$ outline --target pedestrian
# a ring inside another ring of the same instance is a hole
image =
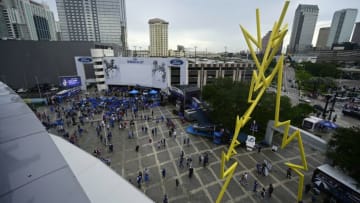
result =
[[[165,178],[166,176],[166,169],[164,167],[161,172],[162,173],[162,177]]]
[[[147,183],[149,180],[149,174],[146,172],[145,171],[144,178],[145,183]]]
[[[257,180],[254,181],[253,192],[257,192],[258,183]]]
[[[189,178],[192,178],[193,172],[194,170],[191,166],[189,169]]]
[[[113,145],[111,144],[109,144],[109,151],[112,152],[113,152]]]
[[[169,131],[169,137],[173,136],[172,135],[172,133],[170,129]]]
[[[176,139],[176,131],[173,132],[174,139]]]
[[[136,149],[135,149],[137,153],[139,150],[139,145],[136,145]]]
[[[180,157],[184,157],[184,151],[182,149],[181,152]]]
[[[208,155],[209,154],[205,153],[203,164],[203,167],[207,167],[206,166],[209,160]]]
[[[163,146],[166,147],[166,139],[164,137],[163,142]]]
[[[291,179],[292,174],[291,173],[291,168],[288,168],[287,170],[287,174],[286,175],[288,179]]]
[[[176,188],[178,188],[179,184],[179,180],[176,178],[175,182],[176,184]]]
[[[137,180],[138,188],[142,188],[141,187],[142,176],[138,175],[137,178]]]
[[[201,153],[199,156],[199,165],[202,163],[203,157]]]
[[[157,149],[160,149],[161,145],[161,142],[159,140],[157,144]]]
[[[265,198],[266,190],[263,186],[261,193],[261,198],[264,199]]]
[[[270,184],[268,190],[269,197],[270,199],[273,192],[274,189],[272,184]]]
[[[186,138],[184,136],[183,141],[184,146],[186,143]]]
[[[168,203],[168,198],[166,194],[164,196],[163,203]]]
[[[190,139],[191,138],[187,137],[187,141],[186,141],[188,146],[190,146]]]
[[[247,178],[248,180],[248,174],[246,171],[242,176],[240,182],[242,185],[247,185],[248,183]]]
[[[260,153],[262,148],[259,144],[258,149],[258,153]]]
[[[180,168],[183,168],[184,167],[183,162],[184,159],[183,156],[180,156],[179,165]]]

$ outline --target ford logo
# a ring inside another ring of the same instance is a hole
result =
[[[83,58],[78,58],[78,61],[84,63],[91,63],[92,62],[92,58],[88,57],[81,57]]]
[[[178,59],[172,59],[170,62],[171,65],[182,65],[184,62],[182,60]]]

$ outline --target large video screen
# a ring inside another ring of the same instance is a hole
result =
[[[60,79],[60,86],[64,88],[69,88],[81,86],[81,80],[79,76],[61,76]]]
[[[109,85],[136,85],[152,87],[159,88],[163,89],[169,87],[171,82],[171,71],[169,67],[171,66],[172,68],[177,67],[180,69],[180,84],[187,84],[186,76],[187,70],[187,62],[185,59],[171,58],[149,58],[117,57],[104,57],[105,83]]]

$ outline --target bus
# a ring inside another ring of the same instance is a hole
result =
[[[345,203],[356,203],[360,202],[360,189],[358,184],[355,180],[348,176],[338,169],[326,164],[320,166],[315,169],[312,178],[312,182],[315,187],[321,191],[328,194],[338,202]]]
[[[302,128],[309,131],[313,132],[317,130],[318,127],[319,129],[319,123],[324,120],[322,119],[314,116],[310,116],[310,117],[304,119],[302,123]]]

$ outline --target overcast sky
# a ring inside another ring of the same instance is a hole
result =
[[[278,19],[279,14],[284,4],[284,0],[177,0],[126,0],[126,9],[128,32],[128,44],[130,49],[142,47],[142,49],[149,46],[149,31],[148,20],[155,17],[160,18],[169,22],[169,49],[176,49],[176,45],[183,45],[190,50],[197,45],[197,51],[203,51],[207,50],[213,52],[217,51],[222,52],[226,46],[228,52],[237,52],[241,50],[246,49],[245,42],[239,27],[240,24],[249,30],[252,34],[256,35],[255,24],[255,9],[260,8],[262,36],[271,29],[274,21]],[[320,10],[319,13],[316,32],[312,43],[316,44],[317,32],[320,27],[330,26],[331,20],[335,11],[346,8],[356,8],[360,11],[360,0],[292,0],[291,2],[284,22],[289,23],[289,29],[288,34],[285,39],[285,44],[288,44],[292,27],[292,22],[296,7],[300,4],[317,4]],[[46,2],[54,12],[56,20],[58,20],[55,0],[34,0],[38,2]],[[360,21],[360,14],[358,14],[356,22]]]

